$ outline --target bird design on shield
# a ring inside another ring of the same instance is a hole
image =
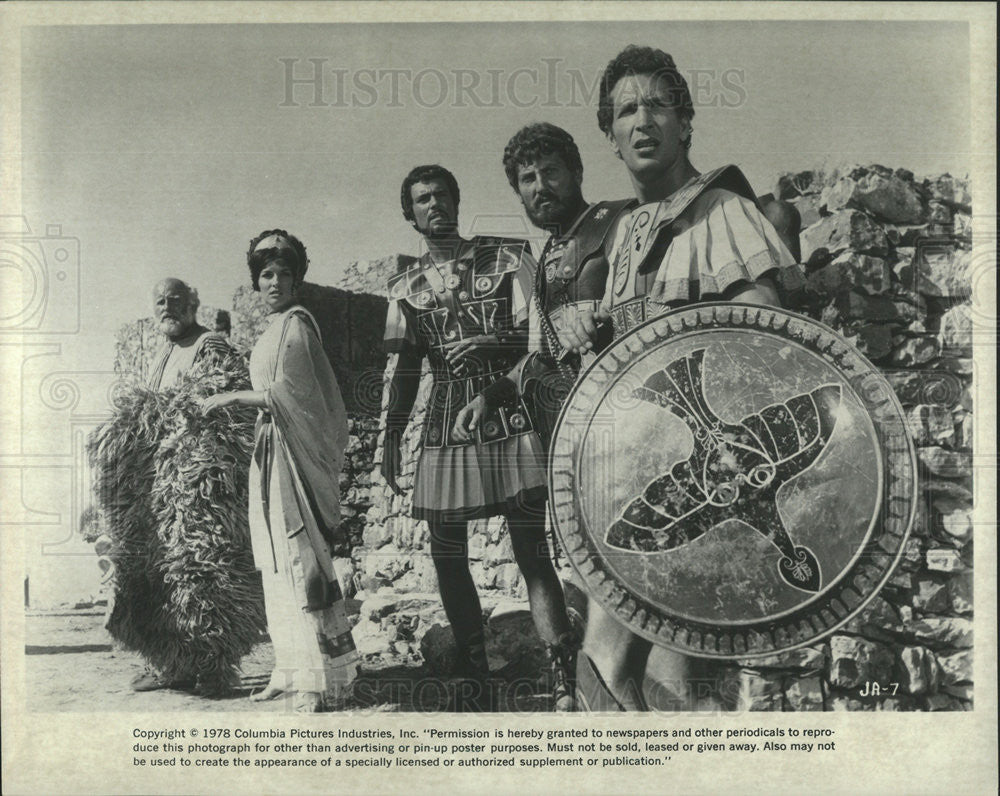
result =
[[[605,542],[614,548],[639,553],[662,553],[684,546],[726,521],[738,521],[764,536],[780,553],[777,569],[785,583],[802,591],[818,593],[823,581],[818,559],[808,547],[794,543],[780,516],[776,499],[778,489],[811,467],[826,448],[836,425],[842,394],[841,385],[827,384],[767,406],[733,424],[724,422],[714,413],[703,391],[704,347],[674,361],[651,375],[632,395],[665,408],[685,423],[693,438],[692,454],[649,482],[640,494],[628,503],[607,530]]]

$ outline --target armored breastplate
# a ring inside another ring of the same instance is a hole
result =
[[[494,335],[503,340],[513,331],[513,279],[527,253],[527,244],[523,241],[476,237],[449,268],[438,269],[427,257],[390,281],[390,297],[404,303],[425,348],[434,379],[425,420],[423,443],[427,448],[461,445],[451,434],[456,414],[481,391],[506,374],[525,353],[524,347],[509,345],[488,355],[465,357],[464,368],[458,370],[447,360],[448,344],[480,335]],[[496,408],[484,418],[477,431],[477,442],[492,442],[532,430],[526,412],[520,404]]]
[[[549,313],[566,304],[600,301],[605,289],[609,266],[609,262],[605,252],[605,244],[621,214],[634,204],[634,200],[622,200],[614,202],[603,202],[588,207],[568,233],[550,244],[544,261],[540,266],[544,273],[545,285],[545,306]]]

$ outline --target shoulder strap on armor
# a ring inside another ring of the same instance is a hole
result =
[[[757,204],[757,197],[746,178],[736,165],[727,165],[701,174],[686,184],[668,200],[660,203],[654,223],[654,230],[672,223],[700,196],[709,189],[722,188],[733,192]]]
[[[387,291],[389,300],[403,300],[430,288],[423,274],[426,266],[418,259],[390,278],[387,283]]]
[[[570,238],[563,253],[557,274],[561,279],[568,280],[575,278],[584,263],[600,252],[619,217],[638,202],[634,199],[600,202],[589,207],[580,220],[571,231]]]
[[[525,255],[530,255],[530,248],[528,242],[522,239],[485,236],[477,236],[473,238],[475,263],[474,268],[477,276],[499,276],[507,273],[516,272],[521,266],[522,261]]]
[[[668,239],[674,235],[672,225],[702,194],[711,189],[724,189],[757,203],[756,195],[746,178],[736,165],[727,165],[701,174],[691,180],[667,200],[661,201],[656,207],[648,238],[648,243],[638,265],[638,273],[649,267],[651,257],[664,250]]]
[[[595,204],[593,208],[606,209],[613,219],[618,216],[623,212],[630,209],[638,204],[638,200],[633,197],[618,200],[604,201]]]

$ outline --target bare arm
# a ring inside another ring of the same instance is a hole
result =
[[[208,412],[223,407],[235,404],[257,408],[266,407],[265,391],[244,390],[232,392],[220,393],[208,396],[202,400],[201,405],[204,412]]]
[[[768,276],[751,283],[741,283],[735,286],[731,292],[727,291],[725,295],[726,300],[747,302],[777,307],[781,307],[781,302],[774,282]]]
[[[423,357],[420,353],[411,349],[405,349],[398,354],[396,368],[391,381],[386,423],[386,430],[381,472],[387,483],[394,492],[401,494],[402,490],[396,482],[401,470],[400,446],[403,432],[407,424],[418,392],[420,379],[420,369]]]

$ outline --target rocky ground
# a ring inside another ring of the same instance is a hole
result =
[[[263,639],[243,661],[240,686],[231,696],[211,700],[187,692],[167,690],[136,694],[129,686],[130,680],[144,669],[140,656],[116,649],[103,627],[104,613],[100,607],[28,613],[26,617],[26,689],[30,710],[41,712],[105,711],[118,712],[177,711],[247,711],[277,713],[291,710],[290,700],[282,698],[266,703],[252,703],[246,698],[266,685],[273,662],[271,642]],[[362,670],[350,709],[358,711],[441,711],[446,705],[446,688],[454,681],[431,676],[419,655],[388,651],[363,655]],[[505,689],[504,710],[518,712],[550,711],[552,698],[538,660],[523,656],[518,662],[508,662],[500,672],[509,688]]]

